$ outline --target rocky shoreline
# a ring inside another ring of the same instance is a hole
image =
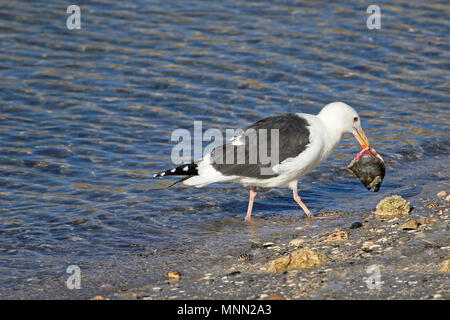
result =
[[[443,190],[431,201],[424,203],[422,208],[410,210],[409,204],[399,203],[397,213],[380,214],[380,204],[374,212],[368,213],[362,221],[352,221],[350,215],[342,212],[336,213],[348,222],[338,228],[334,224],[321,221],[306,222],[301,226],[295,228],[295,232],[275,237],[269,242],[251,242],[227,255],[229,263],[219,266],[213,270],[205,270],[202,275],[193,277],[178,270],[167,270],[166,278],[156,285],[152,284],[107,296],[97,296],[93,299],[300,299],[450,299],[449,262],[450,241],[449,236],[449,210],[450,198]],[[304,234],[312,229],[316,229],[313,237]],[[397,200],[404,201],[400,196]]]

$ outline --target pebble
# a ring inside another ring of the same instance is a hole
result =
[[[238,260],[241,261],[249,261],[254,257],[250,254],[245,253],[240,255],[239,254]]]
[[[363,243],[362,248],[365,249],[370,249],[374,244],[375,243],[371,241],[367,241]]]
[[[399,229],[402,230],[413,230],[417,229],[420,224],[419,223],[417,220],[410,220],[400,226]]]
[[[418,219],[410,220],[406,222],[399,227],[400,230],[416,230],[420,225],[427,224],[434,224],[435,222],[436,221],[426,218],[422,218]]]
[[[354,222],[350,227],[350,229],[356,229],[361,227],[364,225],[360,222]]]
[[[305,240],[303,239],[298,238],[294,239],[289,242],[289,246],[299,246],[305,242]]]
[[[166,273],[166,276],[170,282],[176,282],[180,280],[180,276],[181,276],[179,272],[175,271],[168,271],[170,272]]]
[[[445,261],[442,264],[440,271],[444,273],[450,273],[450,259]]]
[[[443,197],[441,198],[446,197],[447,194],[446,191],[442,190],[444,191],[441,191],[438,193],[437,194],[438,197]]]
[[[228,276],[232,276],[239,275],[241,272],[237,270],[235,271],[233,271],[225,275]]]
[[[349,232],[343,231],[339,229],[335,229],[326,239],[325,241],[331,242],[334,241],[340,241],[346,239],[348,239],[349,235]]]
[[[268,248],[273,246],[275,244],[271,242],[267,242],[263,244],[263,248]]]

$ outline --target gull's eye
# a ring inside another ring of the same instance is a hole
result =
[[[354,119],[354,122],[356,122],[358,121],[358,117],[354,117],[353,121]]]

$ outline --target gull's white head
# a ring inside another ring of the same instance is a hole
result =
[[[369,148],[369,142],[361,127],[361,121],[357,112],[350,106],[342,102],[335,102],[328,104],[319,112],[318,116],[325,125],[330,133],[337,136],[340,141],[343,134],[348,132],[353,134],[364,150],[365,149]]]

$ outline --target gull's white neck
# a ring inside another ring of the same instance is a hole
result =
[[[342,139],[344,132],[341,127],[340,123],[336,122],[336,120],[319,113],[317,117],[322,123],[324,127],[324,133],[325,137],[324,142],[325,143],[324,150],[324,157],[326,157],[333,152],[338,145]]]

